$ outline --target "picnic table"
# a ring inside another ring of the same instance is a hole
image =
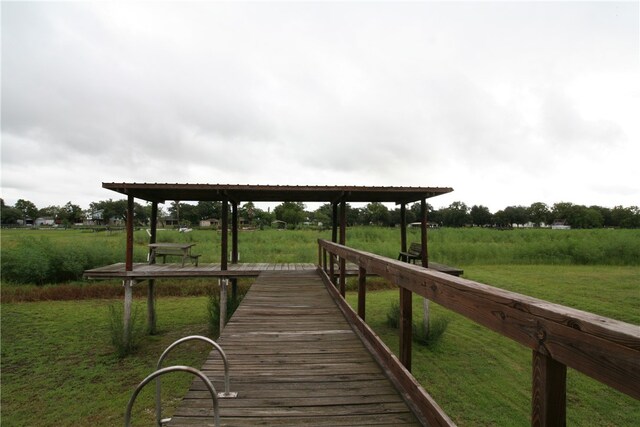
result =
[[[154,264],[158,256],[162,258],[164,264],[167,256],[175,256],[182,257],[182,266],[183,268],[187,259],[197,266],[200,255],[191,253],[191,248],[196,245],[193,243],[153,243],[148,245],[151,250],[149,261],[150,264]]]

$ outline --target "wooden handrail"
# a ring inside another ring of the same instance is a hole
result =
[[[533,350],[532,423],[538,425],[535,418],[540,417],[548,420],[561,416],[564,423],[564,402],[559,409],[548,406],[557,406],[558,394],[564,394],[567,366],[572,368],[635,398],[640,400],[640,327],[623,322],[457,277],[319,239],[318,244],[323,250],[357,265],[369,274],[376,274],[405,289],[437,303]],[[541,421],[539,425],[550,425],[545,421]]]

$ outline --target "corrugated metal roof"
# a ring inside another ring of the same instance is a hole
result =
[[[277,185],[200,184],[173,183],[103,183],[102,187],[127,195],[131,195],[139,199],[161,203],[168,200],[191,201],[218,201],[226,199],[231,201],[276,202],[288,201],[313,202],[334,202],[343,200],[347,202],[384,202],[409,203],[451,192],[454,189],[447,187],[421,187],[343,186]]]

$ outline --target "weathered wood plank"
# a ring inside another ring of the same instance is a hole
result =
[[[252,287],[217,341],[226,351],[231,370],[231,389],[240,393],[237,399],[223,399],[219,402],[222,425],[317,425],[321,426],[374,425],[420,425],[401,395],[395,388],[341,313],[316,272],[298,264],[282,264],[274,267],[282,270],[263,272]],[[185,398],[175,412],[171,425],[206,425],[212,421],[212,409],[207,390],[200,380],[195,380]],[[219,353],[212,351],[201,369],[213,382],[216,387],[222,389],[223,367]]]

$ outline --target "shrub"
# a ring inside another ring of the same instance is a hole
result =
[[[423,322],[417,323],[413,322],[413,340],[418,343],[428,347],[434,346],[441,338],[447,328],[449,323],[449,319],[444,317],[433,317],[429,319],[428,331]]]
[[[219,328],[220,322],[220,291],[218,286],[209,287],[207,311],[207,317],[210,335],[217,338],[220,332]],[[237,298],[231,298],[231,288],[229,285],[228,290],[226,321],[228,321],[240,304],[247,290],[246,288],[238,286]]]
[[[398,302],[394,301],[391,305],[388,311],[386,316],[387,320],[386,322],[388,326],[395,329],[399,328],[400,308]]]
[[[413,340],[418,343],[429,347],[435,345],[443,335],[448,326],[449,322],[449,318],[440,317],[432,318],[429,319],[429,326],[428,331],[423,322],[417,323],[413,321]],[[399,328],[400,310],[399,303],[394,301],[391,305],[387,313],[387,325],[392,328],[396,329]]]
[[[123,316],[124,310],[122,305],[118,304],[111,304],[108,308],[108,323],[110,332],[111,344],[115,347],[117,358],[123,358],[132,353],[139,345],[144,333],[144,326],[139,317],[139,311],[137,307],[133,307],[128,329],[126,334],[123,325]]]

